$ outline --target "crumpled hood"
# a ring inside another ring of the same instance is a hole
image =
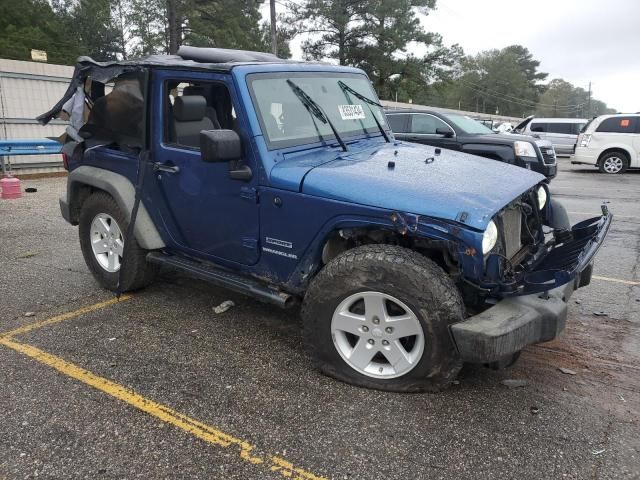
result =
[[[484,229],[494,214],[521,194],[544,179],[540,174],[493,160],[443,149],[440,155],[435,155],[433,147],[403,142],[396,142],[365,147],[345,152],[334,151],[321,153],[317,150],[305,152],[278,164],[271,172],[272,185],[283,188],[292,187],[296,177],[302,182],[301,191],[306,194],[412,214],[425,215],[452,221],[461,221],[461,217],[467,216],[464,223],[475,228]],[[395,166],[389,167],[389,161],[395,162]]]

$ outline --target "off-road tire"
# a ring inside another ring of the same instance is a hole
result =
[[[79,219],[79,237],[81,249],[87,266],[100,285],[109,290],[116,291],[120,272],[109,272],[102,268],[95,258],[90,241],[90,230],[91,224],[96,215],[103,213],[110,215],[118,224],[122,232],[126,233],[129,224],[123,212],[111,195],[105,192],[96,192],[89,196],[82,204]],[[150,284],[153,280],[158,267],[146,261],[147,250],[140,247],[135,239],[127,247],[128,251],[126,260],[121,264],[122,274],[122,284],[119,291],[125,292],[142,288]]]
[[[448,387],[457,375],[462,365],[449,331],[449,325],[462,320],[464,316],[464,306],[458,290],[451,279],[437,264],[420,254],[405,248],[388,245],[369,245],[356,248],[342,253],[327,264],[312,281],[306,293],[302,307],[303,337],[305,348],[317,368],[322,372],[339,380],[362,387],[397,392],[436,392]],[[335,310],[342,300],[355,293],[363,291],[375,291],[391,295],[406,304],[417,316],[423,331],[425,341],[424,352],[415,367],[400,377],[385,379],[370,377],[355,370],[344,361],[334,345],[331,330],[332,318]]]
[[[611,151],[601,156],[598,162],[598,166],[600,173],[610,174],[608,175],[622,174],[626,172],[629,166],[629,160],[628,156],[625,152],[621,151]],[[622,165],[620,170],[616,172],[610,172],[605,169],[605,162],[612,157],[619,157],[622,161]]]

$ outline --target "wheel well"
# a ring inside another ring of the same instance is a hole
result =
[[[630,160],[630,156],[629,152],[622,148],[616,147],[612,148],[609,148],[603,151],[600,155],[598,159],[599,163],[605,155],[616,152],[621,154],[624,155],[628,163]]]
[[[69,208],[71,220],[73,225],[77,225],[79,221],[80,212],[83,204],[90,195],[97,191],[105,191],[90,185],[78,182],[74,182],[70,185],[69,192]]]
[[[323,245],[321,258],[323,265],[328,263],[334,258],[344,252],[363,245],[382,244],[399,246],[413,250],[436,262],[446,272],[455,274],[459,271],[455,246],[452,242],[421,237],[413,237],[401,234],[391,229],[371,228],[354,228],[350,229],[342,229],[331,232]]]

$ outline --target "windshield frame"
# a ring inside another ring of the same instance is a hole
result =
[[[459,114],[455,114],[445,113],[447,114],[442,114],[445,119],[459,130],[465,134],[470,135],[485,135],[494,134],[495,132],[485,125],[479,121],[465,115]],[[457,117],[462,117],[466,119],[470,120],[484,127],[488,131],[474,132],[469,132],[461,125],[456,121]]]
[[[291,139],[271,140],[269,136],[255,91],[252,84],[255,80],[272,79],[290,79],[295,81],[296,78],[317,78],[322,77],[334,79],[338,81],[345,78],[353,78],[362,79],[371,85],[373,96],[370,100],[380,101],[368,77],[363,73],[357,73],[338,71],[310,71],[306,72],[292,71],[285,72],[258,72],[247,74],[246,79],[247,87],[264,140],[269,151],[292,147],[309,146],[314,144],[329,145],[338,144],[338,140],[333,133],[327,133],[319,137],[317,136]],[[339,135],[344,141],[364,137],[369,138],[384,137],[375,124],[371,127],[345,132],[339,131]],[[391,131],[386,121],[386,117],[383,108],[379,107],[382,118],[380,122],[387,132]]]

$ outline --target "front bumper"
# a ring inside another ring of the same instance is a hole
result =
[[[462,322],[455,324],[450,327],[459,354],[463,361],[474,363],[486,363],[493,362],[519,351],[529,345],[554,339],[564,330],[567,313],[567,302],[574,291],[583,281],[577,278],[575,281],[550,291],[546,294],[536,294],[505,299],[489,309]],[[584,271],[590,275],[591,268]]]

